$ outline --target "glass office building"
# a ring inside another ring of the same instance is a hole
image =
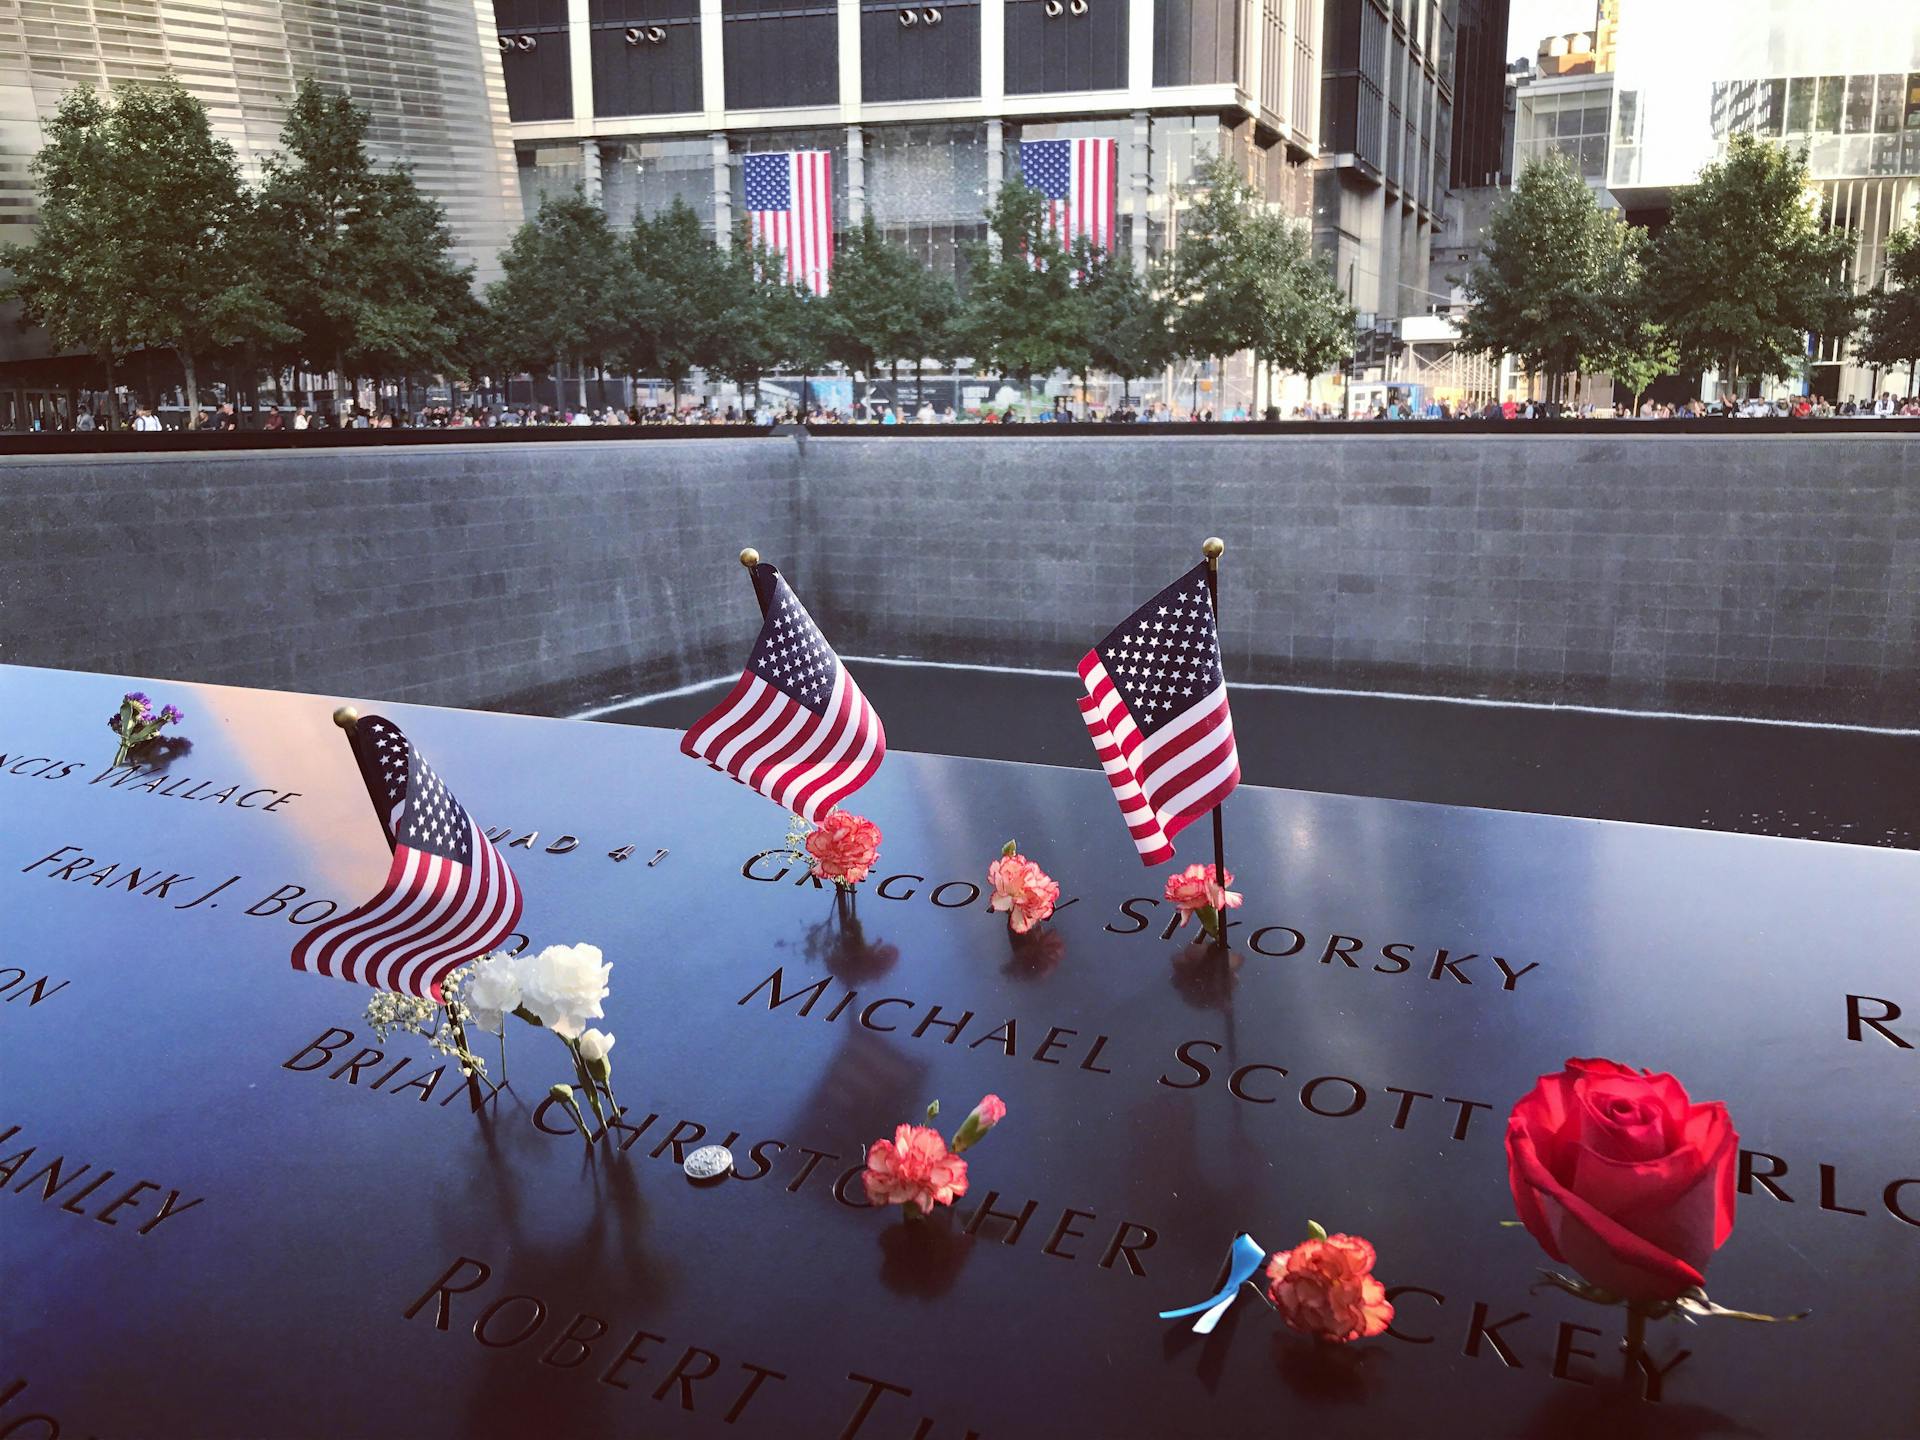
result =
[[[371,114],[370,149],[380,161],[410,164],[421,186],[445,208],[457,248],[485,279],[498,275],[498,254],[521,217],[515,163],[507,122],[506,91],[489,0],[297,0],[0,0],[0,242],[31,240],[34,195],[28,167],[41,142],[41,126],[68,90],[85,83],[100,88],[172,75],[207,105],[215,132],[233,145],[250,173],[273,151],[298,78],[307,74],[346,91]],[[0,318],[0,360],[45,354],[45,337]]]
[[[1653,219],[1668,206],[1673,189],[1687,184],[1740,133],[1762,135],[1805,150],[1828,222],[1852,232],[1855,244],[1847,275],[1862,292],[1880,283],[1888,233],[1914,218],[1920,202],[1920,5],[1913,0],[1855,0],[1814,11],[1801,0],[1615,0],[1615,101],[1608,160],[1608,187],[1629,211]],[[1850,362],[1840,345],[1827,341],[1816,358],[1815,385],[1826,393],[1866,395],[1880,377]]]
[[[1018,173],[1021,140],[1107,136],[1119,141],[1117,241],[1140,261],[1162,252],[1176,234],[1180,188],[1209,154],[1231,153],[1273,202],[1306,220],[1319,125],[1321,0],[967,0],[911,5],[851,0],[493,0],[525,207],[531,214],[542,195],[580,183],[599,196],[617,225],[685,199],[715,233],[728,234],[742,202],[741,156],[804,147],[833,155],[835,224],[845,229],[871,214],[882,231],[940,270],[961,271],[970,243],[985,239],[983,212],[1002,181]]]

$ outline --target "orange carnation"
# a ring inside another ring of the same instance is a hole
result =
[[[1385,1297],[1384,1286],[1371,1274],[1376,1251],[1366,1239],[1336,1233],[1324,1238],[1313,1238],[1270,1258],[1266,1268],[1266,1294],[1290,1328],[1331,1342],[1342,1343],[1383,1334],[1393,1319],[1394,1307]]]

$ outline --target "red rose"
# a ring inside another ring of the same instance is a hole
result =
[[[1562,1073],[1542,1077],[1511,1113],[1507,1134],[1510,1185],[1520,1220],[1551,1257],[1576,1269],[1589,1283],[1630,1300],[1666,1300],[1703,1284],[1706,1264],[1731,1233],[1735,1216],[1738,1139],[1722,1103],[1694,1104],[1672,1075],[1637,1072],[1606,1059],[1569,1059]]]

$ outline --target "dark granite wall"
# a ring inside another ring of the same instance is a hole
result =
[[[732,558],[748,542],[781,564],[842,651],[1065,669],[1143,596],[1194,561],[1204,534],[1228,538],[1222,620],[1230,678],[1904,725],[1920,714],[1920,502],[1911,483],[1920,437],[1828,434],[1431,435],[1381,428],[1282,436],[848,436],[0,459],[0,659],[420,701],[559,709],[730,673],[749,643],[752,598]]]
[[[1667,434],[1634,427],[1616,435],[1433,435],[1359,426],[1332,434],[1158,438],[810,439],[801,475],[819,573],[809,593],[843,650],[1067,668],[1136,604],[1199,558],[1199,540],[1212,532],[1228,539],[1221,606],[1229,678],[1899,725],[1920,719],[1920,436]]]
[[[798,456],[792,443],[773,439],[627,442],[0,459],[0,659],[21,663],[457,705],[568,707],[712,677],[729,663],[756,612],[734,559],[744,536],[785,533]]]

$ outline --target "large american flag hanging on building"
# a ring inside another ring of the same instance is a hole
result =
[[[742,157],[746,209],[754,238],[785,258],[785,277],[822,296],[828,292],[833,254],[833,190],[830,151],[796,151],[765,154],[749,154]]]
[[[1111,251],[1115,243],[1117,140],[1113,138],[1023,141],[1021,145],[1021,167],[1026,184],[1040,191],[1048,201],[1048,230],[1068,249],[1082,233],[1099,249]]]
[[[441,981],[463,963],[493,949],[515,930],[523,907],[520,887],[504,859],[396,724],[373,714],[357,720],[348,737],[393,856],[381,891],[359,909],[315,923],[292,950],[292,966],[383,989],[441,1001]]]
[[[1204,561],[1142,606],[1083,658],[1077,668],[1088,693],[1078,705],[1144,864],[1160,865],[1174,856],[1173,835],[1220,803],[1238,784],[1240,772]]]
[[[786,809],[816,823],[875,774],[885,754],[885,735],[880,719],[774,565],[762,563],[752,568],[753,581],[765,618],[743,676],[724,700],[683,735],[681,751],[726,772]]]

